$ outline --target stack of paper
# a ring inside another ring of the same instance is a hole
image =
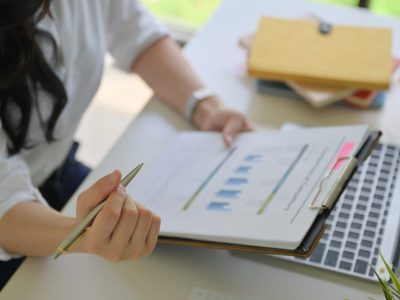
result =
[[[380,92],[389,88],[393,65],[391,50],[391,30],[382,28],[367,28],[336,25],[310,20],[290,20],[267,17],[263,17],[260,21],[257,31],[250,43],[245,44],[249,48],[248,75],[264,80],[259,82],[261,90],[273,85],[276,91],[277,82],[284,82],[282,90],[291,91],[318,108],[343,100],[353,106],[361,108],[376,107],[383,104],[384,94]],[[399,61],[395,59],[393,64],[397,67]]]
[[[304,90],[301,85],[291,82],[286,82],[266,80],[257,80],[257,88],[258,92],[274,96],[299,99],[304,99],[314,107],[317,108],[321,108],[334,103],[344,103],[352,107],[360,109],[377,109],[382,108],[385,102],[386,92],[382,91],[354,90],[346,95],[346,91],[341,91],[337,94],[342,96],[334,98],[329,97],[329,92],[320,88],[316,88],[315,90]]]

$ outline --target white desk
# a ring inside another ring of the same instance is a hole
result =
[[[193,288],[199,287],[244,299],[344,299],[366,299],[370,296],[376,299],[384,299],[376,285],[349,277],[300,265],[261,255],[233,255],[229,252],[162,245],[158,247],[152,256],[138,261],[112,264],[100,258],[87,255],[69,255],[55,261],[51,258],[29,259],[25,262],[1,293],[2,299],[168,299],[187,300]],[[394,53],[399,55],[400,21],[376,17],[365,11],[308,4],[295,0],[277,1],[257,0],[226,0],[204,29],[194,38],[186,49],[187,55],[206,82],[214,89],[231,105],[247,113],[259,128],[277,128],[285,121],[298,122],[310,125],[326,125],[356,123],[367,123],[384,131],[384,141],[400,143],[396,119],[400,112],[400,94],[398,85],[393,88],[384,109],[380,111],[359,111],[341,107],[332,107],[319,112],[300,101],[257,95],[254,90],[254,83],[245,76],[245,55],[237,46],[237,40],[240,35],[254,31],[258,16],[268,14],[287,16],[300,16],[312,10],[328,20],[377,26],[389,26],[395,28]],[[152,100],[140,115],[130,126],[102,163],[86,180],[80,191],[108,171],[118,168],[125,173],[138,162],[149,162],[157,156],[178,131],[190,128],[185,122],[161,103]],[[74,215],[75,204],[72,200],[65,209],[66,214]]]

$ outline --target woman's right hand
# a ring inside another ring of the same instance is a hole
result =
[[[77,201],[77,212],[76,225],[93,209],[104,199],[107,198],[103,208],[96,217],[93,223],[87,231],[83,238],[72,247],[71,251],[76,252],[85,252],[99,255],[113,262],[119,262],[125,260],[134,260],[151,254],[156,244],[160,227],[160,217],[154,214],[148,209],[141,204],[132,199],[126,192],[125,188],[120,185],[121,174],[118,170],[102,178],[85,191],[80,194]]]

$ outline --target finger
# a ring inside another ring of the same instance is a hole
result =
[[[248,120],[246,120],[245,125],[243,131],[255,131],[256,129],[254,125]]]
[[[152,215],[151,211],[146,208],[140,203],[136,202],[138,209],[138,221],[131,239],[129,245],[130,258],[136,259],[143,255],[144,250],[147,236],[151,227]]]
[[[244,122],[242,117],[236,116],[232,116],[228,121],[225,126],[222,133],[225,144],[228,148],[231,145],[236,137],[243,129]]]
[[[111,247],[122,250],[126,248],[132,236],[138,220],[138,210],[136,205],[134,201],[128,195],[124,202],[121,215],[118,223],[113,231],[110,243]]]
[[[106,201],[104,206],[95,219],[91,227],[90,234],[89,247],[93,247],[94,252],[100,252],[101,248],[106,246],[110,242],[111,236],[117,224],[118,224],[126,196],[126,192],[124,187],[120,186],[116,191],[110,194]],[[89,240],[89,233],[88,238]]]
[[[110,193],[117,189],[121,180],[121,173],[119,170],[115,170],[115,171],[105,176],[98,180],[98,181],[85,191],[81,193],[80,197],[83,201],[83,202],[87,210],[91,210],[99,203],[109,196]]]
[[[161,221],[160,217],[156,215],[153,215],[151,226],[148,234],[146,240],[145,253],[143,254],[148,255],[150,255],[153,251],[155,247],[157,242],[160,229]]]

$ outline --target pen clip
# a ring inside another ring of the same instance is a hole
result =
[[[61,255],[64,255],[69,253],[71,248],[86,235],[87,231],[92,227],[90,226],[88,227],[87,227],[83,233],[76,239],[67,247],[64,249],[60,247],[59,246],[56,250],[56,258]]]

